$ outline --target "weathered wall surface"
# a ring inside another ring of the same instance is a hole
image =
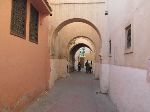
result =
[[[149,48],[150,49],[149,43],[150,37],[149,39],[150,33],[148,29],[150,28],[150,23],[148,18],[150,17],[150,12],[148,11],[149,9],[150,4],[149,0],[133,0],[135,1],[126,0],[120,1],[122,0],[114,0],[116,1],[109,0],[108,3],[109,16],[110,33],[110,37],[112,40],[112,54],[111,63],[114,64],[124,66],[130,66],[138,68],[142,68],[146,69],[147,67],[147,62],[150,57],[150,52],[147,52]],[[130,23],[132,26],[132,39],[133,53],[129,54],[125,54],[125,29]]]
[[[105,84],[103,85],[108,85],[109,83],[109,87],[105,87],[106,91],[107,90],[109,89],[110,95],[113,101],[118,109],[119,112],[149,112],[150,97],[149,92],[150,94],[150,84],[146,81],[148,60],[150,57],[150,52],[148,52],[150,48],[149,44],[150,38],[149,39],[150,33],[149,31],[150,27],[150,23],[148,18],[150,18],[150,12],[148,11],[150,8],[150,1],[148,0],[115,0],[108,0],[109,21],[109,28],[110,34],[109,34],[112,41],[112,57],[110,57],[110,66],[111,67],[106,70],[110,70],[110,77],[105,77],[101,79],[103,79]],[[133,53],[127,54],[125,54],[125,29],[130,23],[132,27],[132,41]]]
[[[67,66],[68,64],[66,59],[51,59],[50,63],[51,61],[51,75],[49,81],[49,87],[52,88],[53,87],[56,80],[60,78],[64,78],[70,75],[68,73]]]
[[[110,77],[109,79],[110,75],[110,65],[108,64],[101,64],[103,65],[99,65],[100,72],[99,70],[100,74],[100,92],[103,93],[108,93],[109,91],[109,85]]]
[[[118,109],[119,112],[149,112],[150,110],[149,106],[150,102],[150,94],[149,96],[150,90],[150,84],[146,82],[147,71],[145,70],[133,68],[120,66],[111,65],[110,70],[111,71],[110,78],[110,94],[111,98],[114,102],[114,103]]]
[[[10,34],[11,9],[11,4],[10,0],[6,0],[4,1],[0,1],[0,52],[0,104],[0,111],[3,112],[9,111],[9,109],[13,110],[16,112],[17,111],[32,100],[38,95],[42,92],[46,90],[48,88],[49,70],[49,64],[48,43],[48,27],[47,23],[49,18],[41,19],[41,15],[40,15],[39,34],[39,43],[35,44],[31,42],[29,42],[29,21],[30,13],[29,15],[30,9],[30,5],[29,0],[28,0],[26,26],[26,39],[22,39],[18,37],[11,35]]]

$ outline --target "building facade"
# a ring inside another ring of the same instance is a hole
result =
[[[149,106],[150,104],[150,52],[148,52],[150,47],[149,43],[150,39],[150,31],[149,33],[150,23],[149,19],[150,17],[150,0],[79,0],[19,0],[4,0],[6,1],[0,1],[0,49],[1,52],[0,59],[0,111],[5,112],[12,112],[10,111],[18,112],[35,99],[43,92],[53,87],[56,80],[62,77],[67,77],[70,68],[73,67],[73,58],[80,47],[88,47],[92,52],[94,74],[95,78],[100,80],[100,93],[108,93],[118,112],[150,112]],[[51,12],[53,8],[53,16],[50,18]]]
[[[115,104],[118,109],[119,112],[149,112],[150,97],[149,92],[150,94],[149,72],[149,64],[150,52],[148,52],[150,47],[149,44],[149,39],[150,33],[148,29],[150,28],[150,23],[148,18],[150,17],[150,12],[148,11],[150,7],[150,1],[148,0],[119,0],[111,1],[113,0],[108,0],[108,10],[109,16],[108,14],[109,33],[109,37],[111,41],[111,54],[109,54],[110,58],[109,59],[109,64],[104,65],[106,66],[105,70],[109,70],[108,80],[109,80],[106,85],[109,85],[107,90],[109,91],[112,100]]]
[[[0,1],[0,39],[0,49],[1,53],[0,58],[0,112],[16,112],[23,108],[28,104],[42,92],[48,89],[49,71],[50,73],[49,66],[50,66],[49,59],[48,37],[49,25],[47,24],[49,20],[49,16],[51,12],[49,7],[46,1],[38,0],[7,0],[3,1]]]
[[[66,51],[65,45],[67,45],[67,39],[77,37],[85,36],[93,41],[95,46],[98,44],[101,47],[95,47],[97,51],[99,48],[99,52],[95,55],[100,56],[96,62],[98,66],[95,66],[95,76],[100,78],[100,89],[101,93],[109,93],[111,98],[119,112],[149,112],[150,97],[149,92],[150,92],[148,64],[149,62],[150,55],[148,51],[149,49],[149,24],[149,19],[150,15],[149,11],[150,3],[148,0],[114,0],[76,0],[77,1],[71,0],[52,0],[52,6],[54,10],[54,15],[52,19],[51,17],[52,28],[50,41],[54,42],[53,38],[57,37],[57,42],[61,44],[56,44],[59,50],[64,46]],[[89,23],[79,20],[82,19],[86,20],[92,23],[97,28],[100,35],[100,41],[94,33],[95,29],[93,31],[88,28],[90,25],[88,24],[84,25],[81,23]],[[65,51],[61,50],[60,54],[64,56]],[[60,24],[61,28],[56,29]],[[73,19],[70,18],[78,18],[78,20]],[[63,66],[67,65],[62,63]],[[53,53],[53,50],[50,52]],[[67,21],[66,23],[63,21]],[[55,33],[55,29],[57,30]],[[72,20],[74,21],[68,21]],[[50,47],[53,48],[53,46]],[[60,58],[54,58],[59,59]],[[52,75],[53,78],[53,72]]]

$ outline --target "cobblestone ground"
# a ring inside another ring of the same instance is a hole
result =
[[[24,112],[115,112],[115,107],[114,109],[113,105],[109,99],[108,96],[100,94],[96,94],[96,93],[99,89],[99,82],[98,80],[94,80],[94,78],[91,74],[87,74],[80,72],[75,72],[69,77],[65,79],[61,79],[57,81],[56,80],[55,86],[52,90],[45,95],[41,97],[26,109]]]

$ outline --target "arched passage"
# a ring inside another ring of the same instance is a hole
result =
[[[62,28],[68,24],[75,22],[80,22],[85,23],[91,26],[92,28],[93,26],[93,30],[94,28],[99,36],[100,37],[101,37],[100,33],[98,29],[94,24],[87,20],[82,18],[71,18],[73,19],[69,19],[63,22],[59,25],[58,26],[53,33],[52,38],[56,37],[58,33]]]
[[[86,36],[79,36],[75,37],[69,41],[68,45],[68,49],[71,45],[75,44],[75,42],[76,40],[81,38],[86,40],[90,42],[92,46],[90,47],[92,51],[96,51],[95,47],[96,49],[95,43],[92,39]]]
[[[69,65],[69,71],[72,72],[75,70],[74,64],[75,62],[75,55],[78,50],[82,47],[86,47],[90,49],[92,52],[92,50],[87,44],[81,43],[79,43],[75,45],[70,49],[69,54],[69,61],[70,65],[69,63],[70,67]]]
[[[73,19],[69,19],[65,21],[64,21],[58,25],[54,31],[53,31],[51,39],[51,79],[53,84],[55,80],[61,77],[66,77],[68,73],[67,74],[68,70],[67,68],[70,63],[69,61],[70,57],[70,52],[72,55],[73,56],[77,50],[81,47],[87,47],[93,50],[93,48],[96,53],[95,52],[95,57],[99,57],[100,51],[102,45],[101,42],[102,42],[100,33],[97,27],[91,22],[85,19],[81,18],[71,18]],[[84,42],[80,42],[79,44],[74,46],[72,50],[68,50],[69,46],[70,43],[75,39],[80,39],[78,38],[83,38],[87,40],[91,43],[93,47],[92,47]],[[78,33],[74,36],[75,35],[70,35],[68,39],[67,37],[68,40],[65,40],[65,36],[67,36],[63,34],[65,33],[61,33],[64,31],[64,28],[66,32],[70,34],[74,33],[74,29],[73,32],[69,32],[66,30],[71,30],[69,29],[74,28],[78,30],[76,33]],[[71,24],[76,25],[76,24],[78,25],[85,26],[86,24],[86,28],[83,28],[85,27],[76,27],[72,26],[68,28],[69,25],[73,25]],[[66,41],[68,42],[62,45],[62,41]],[[82,29],[82,32],[80,32],[80,29]],[[86,30],[86,29],[87,28],[89,28],[87,31]],[[87,35],[87,33],[89,33],[89,35]],[[67,50],[69,51],[67,54]],[[81,36],[79,35],[85,35]],[[67,29],[65,29],[66,27]],[[60,45],[59,43],[60,41]],[[98,61],[97,63],[99,63]],[[71,65],[73,65],[72,63]],[[97,65],[98,67],[98,64]],[[98,75],[98,72],[97,73]]]
[[[101,36],[100,32],[96,26],[97,25],[95,25],[91,22],[85,19],[81,18],[73,18],[71,19],[66,20],[59,24],[53,32],[52,34],[51,43],[51,57],[53,57],[54,58],[56,54],[56,40],[57,42],[56,38],[58,35],[59,31],[65,27],[66,26],[72,23],[74,23],[78,22],[86,24],[92,27],[96,32],[99,38],[98,39],[99,42],[101,46],[100,47],[102,46],[101,41],[102,43]]]

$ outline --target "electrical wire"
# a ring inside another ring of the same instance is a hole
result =
[[[63,5],[76,4],[104,4],[106,2],[83,2],[81,3],[77,2],[73,2],[75,3],[71,2],[70,3],[64,2],[66,3],[50,3],[50,5]]]

